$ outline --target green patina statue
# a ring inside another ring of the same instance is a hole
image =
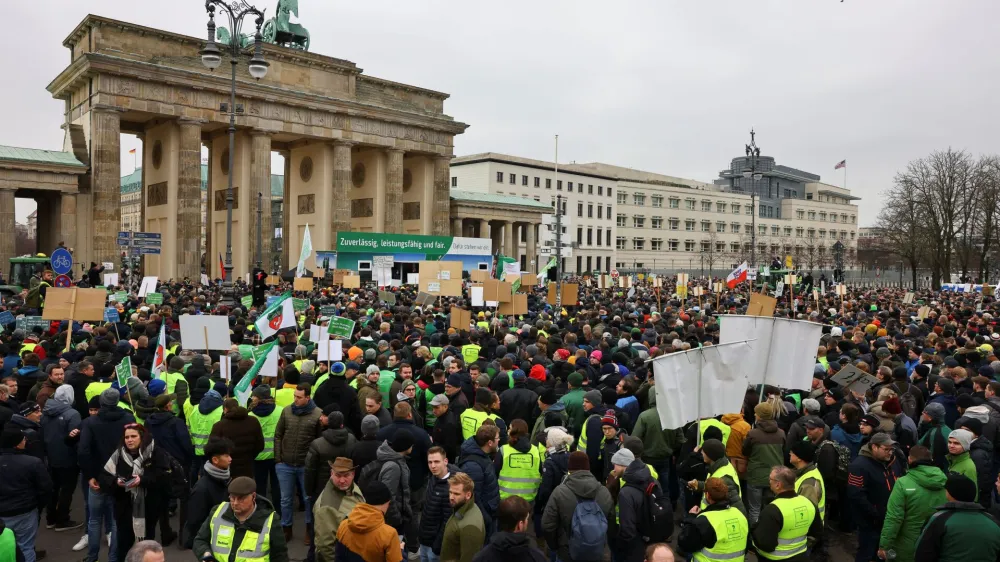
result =
[[[290,22],[290,15],[298,16],[298,0],[278,0],[277,11],[277,17],[269,19],[262,26],[262,41],[295,49],[308,50],[310,38],[308,30],[299,24]],[[219,42],[229,45],[231,38],[229,30],[224,27],[218,27],[216,35]],[[245,49],[253,45],[253,37],[241,33],[239,39],[241,49]]]

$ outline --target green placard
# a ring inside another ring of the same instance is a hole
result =
[[[335,315],[337,310],[336,306],[327,305],[320,307],[320,314],[323,316],[331,316]]]
[[[163,303],[163,293],[153,292],[147,294],[145,298],[146,303],[151,304],[156,304],[158,305]]]
[[[307,299],[293,298],[293,309],[297,312],[305,311],[308,307],[309,303]]]
[[[246,296],[245,296],[240,299],[241,305],[245,308],[249,309],[252,305],[253,299],[252,295],[248,295]]]
[[[116,302],[123,303],[127,301],[128,295],[129,294],[125,291],[119,291],[115,293],[115,298]]]
[[[341,317],[333,317],[330,321],[328,329],[328,333],[331,335],[344,338],[349,339],[353,333],[355,325],[355,321]]]

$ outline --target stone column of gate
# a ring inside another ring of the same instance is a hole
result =
[[[92,261],[98,263],[108,262],[119,263],[119,248],[117,244],[117,234],[121,226],[120,216],[121,202],[120,183],[121,179],[120,152],[120,111],[116,108],[97,106],[91,110],[91,163],[92,215],[91,219],[92,251],[90,256],[81,256],[77,258],[80,262]]]
[[[523,223],[522,228],[527,228],[526,237],[526,251],[527,255],[526,262],[526,267],[529,273],[536,273],[538,269],[537,258],[537,252],[535,231],[536,225],[535,223]]]
[[[179,119],[176,236],[175,248],[176,254],[176,279],[188,278],[196,282],[200,280],[201,264],[201,172],[201,120]]]
[[[478,238],[490,238],[489,221],[485,219],[479,219],[479,233]]]
[[[387,152],[388,160],[385,189],[384,222],[384,233],[403,233],[402,223],[403,221],[402,208],[403,174],[403,163],[404,151],[390,148]]]
[[[432,235],[447,236],[449,232],[450,204],[449,169],[451,156],[439,156],[434,159],[434,173],[431,210],[432,214]]]
[[[269,261],[271,241],[273,237],[271,210],[271,138],[269,134],[263,131],[255,130],[251,132],[250,197],[250,227],[247,231],[250,237],[246,246],[249,250],[247,263],[252,264],[251,268],[256,267],[257,245],[257,234],[258,228],[262,231],[260,252],[262,264],[267,270],[266,265]],[[258,193],[262,194],[261,203],[262,207],[261,220],[259,226],[257,221]],[[286,200],[284,208],[285,213],[291,212],[291,204]]]
[[[504,221],[504,241],[503,252],[506,257],[518,258],[518,253],[515,244],[515,223],[512,221]]]
[[[463,218],[452,218],[452,235],[456,237],[463,237]]]
[[[351,232],[351,205],[349,193],[352,179],[352,162],[351,149],[354,143],[349,141],[337,140],[333,142],[333,202],[331,242],[332,247],[336,250],[336,232]]]
[[[58,239],[64,242],[67,248],[77,248],[77,193],[72,193],[62,192],[61,197],[60,238]],[[0,209],[3,205],[2,200],[0,200]],[[119,264],[120,260],[111,263]]]
[[[0,188],[0,266],[3,272],[10,272],[10,267],[9,260],[15,256],[16,242],[15,217],[15,189]]]

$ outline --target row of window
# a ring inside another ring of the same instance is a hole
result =
[[[605,232],[603,237],[602,235],[603,229],[599,228],[598,227],[596,235],[596,246],[601,248],[603,244],[611,248],[611,235],[612,233],[610,229]],[[588,227],[586,230],[586,246],[594,246],[593,229]],[[584,229],[578,226],[576,240],[578,245],[584,245]],[[604,242],[602,245],[602,238]]]
[[[715,223],[714,231],[718,233],[745,234],[752,234],[752,224],[729,223],[727,228],[727,223],[720,221]],[[758,235],[767,235],[770,229],[770,235],[775,236],[792,236],[793,228],[789,226],[781,227],[777,225],[763,225],[757,225]],[[795,231],[795,236],[812,238],[817,236],[817,231],[811,228],[797,227]],[[855,238],[855,232],[829,230],[829,237],[843,240],[850,236],[851,240]],[[646,218],[640,215],[633,215],[632,220],[632,228],[645,228]],[[663,229],[664,222],[662,217],[656,216],[651,218],[650,225],[651,229]],[[619,213],[616,218],[616,225],[623,228],[628,226],[628,217],[623,213]],[[680,220],[672,217],[666,220],[669,230],[679,230]],[[700,225],[700,232],[709,232],[713,230],[711,221],[701,220]],[[686,231],[695,231],[696,223],[695,219],[685,219],[684,224]],[[818,229],[818,238],[827,238],[827,229]]]
[[[509,185],[517,185],[517,179],[518,175],[514,173],[508,173],[507,177]],[[496,183],[504,183],[505,176],[504,172],[498,171],[496,174]],[[529,175],[521,175],[521,186],[529,187]],[[581,182],[576,182],[575,187],[577,193],[584,194],[584,184]],[[533,179],[533,187],[541,188],[541,178],[536,175]],[[597,185],[597,195],[602,197],[605,193],[605,188],[601,185]],[[587,184],[587,195],[594,195],[594,184]],[[545,189],[552,189],[552,182],[551,178],[545,178]],[[574,182],[568,181],[566,183],[568,193],[574,191]],[[560,191],[563,190],[563,180],[557,180],[556,185],[556,189]],[[613,193],[612,186],[607,186],[607,197],[611,197]],[[457,177],[452,177],[452,187],[457,187]]]
[[[848,223],[853,224],[855,221],[855,215],[842,214],[813,211],[796,210],[796,218],[800,220],[808,219],[809,220],[817,220],[817,215],[820,222],[838,222],[838,215],[841,223]]]
[[[586,206],[586,218],[594,218],[594,204],[588,203]],[[597,219],[601,219],[605,218],[604,207],[599,204],[596,207]],[[578,202],[577,209],[577,217],[584,217],[584,202]],[[611,206],[608,204],[606,215],[607,220],[612,219],[612,213]]]
[[[665,240],[658,238],[652,238],[649,242],[649,251],[662,251],[666,242],[666,251],[680,251],[680,241],[676,239]],[[710,241],[702,240],[699,245],[695,240],[684,240],[684,252],[692,252],[699,251],[705,253],[711,252],[713,247]],[[774,254],[793,252],[792,247],[788,245],[782,246],[775,244],[768,245],[763,243],[758,245],[760,252],[766,252],[770,247],[770,252]],[[751,244],[733,242],[728,244],[729,251],[734,253],[750,250]],[[646,240],[643,238],[631,238],[631,250],[646,250]],[[628,250],[628,238],[619,235],[616,239],[616,250]],[[716,242],[713,249],[717,253],[725,253],[727,246],[725,242]],[[826,255],[827,248],[820,246],[814,248],[810,246],[809,251],[815,250],[819,256]],[[803,247],[799,245],[794,248],[800,255],[803,251]]]

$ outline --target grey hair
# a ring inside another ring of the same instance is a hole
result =
[[[795,488],[796,473],[790,468],[782,466],[777,466],[772,469],[771,474],[772,478],[781,485],[783,491],[793,491]]]
[[[163,549],[159,543],[153,540],[142,540],[131,547],[126,556],[124,562],[143,562],[144,559],[147,552],[162,553]]]
[[[0,384],[0,396],[10,396],[10,388],[5,384]]]

